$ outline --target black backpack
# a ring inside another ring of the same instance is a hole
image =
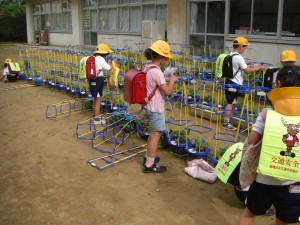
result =
[[[239,54],[235,54],[229,55],[231,54],[222,53],[224,54],[219,55],[216,61],[216,68],[215,73],[217,78],[227,78],[231,79],[235,77],[238,72],[239,72],[240,68],[235,72],[237,73],[233,73],[233,65],[232,61],[234,56],[238,55]]]
[[[274,75],[279,69],[280,68],[272,67],[267,67],[263,74],[262,82],[263,80],[262,86],[265,87],[272,89],[273,79]]]

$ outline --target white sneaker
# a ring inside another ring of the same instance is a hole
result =
[[[235,127],[230,123],[223,123],[222,126],[223,129],[232,130],[234,131],[238,129]]]
[[[98,118],[94,118],[93,121],[94,125],[105,125],[106,124],[106,120],[104,119]]]

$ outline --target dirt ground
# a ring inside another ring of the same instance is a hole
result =
[[[183,169],[186,165],[186,161],[173,155],[166,149],[159,150],[158,153],[163,164],[169,168],[165,174],[143,174],[141,164],[143,155],[138,155],[129,160],[104,170],[98,170],[89,165],[86,160],[105,155],[92,148],[89,141],[77,140],[75,134],[77,123],[87,119],[91,116],[89,112],[76,113],[69,116],[50,120],[46,118],[46,106],[71,99],[69,96],[59,91],[54,91],[46,87],[27,87],[4,90],[4,88],[21,84],[27,84],[26,80],[13,83],[6,83],[0,81],[0,147],[0,225],[7,225],[116,225],[233,225],[244,208],[235,195],[233,188],[230,184],[225,184],[218,180],[213,184],[209,184],[186,175]],[[2,63],[7,56],[18,62],[18,44],[0,43],[0,60]],[[256,219],[255,225],[268,225],[275,224],[273,217],[264,216]],[[130,145],[136,145],[133,137],[125,141]]]

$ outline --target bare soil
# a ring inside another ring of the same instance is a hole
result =
[[[46,118],[46,106],[72,99],[71,97],[59,91],[54,91],[46,87],[22,87],[4,90],[7,87],[14,87],[21,84],[27,84],[27,81],[21,81],[5,83],[0,81],[0,147],[0,225],[86,225],[90,224],[109,225],[228,225],[233,225],[244,208],[235,195],[232,185],[223,183],[218,180],[212,185],[186,175],[183,169],[186,165],[186,161],[171,154],[168,149],[162,149],[158,151],[162,164],[169,168],[165,174],[143,174],[141,165],[143,154],[138,155],[126,161],[104,170],[98,170],[87,163],[88,159],[106,155],[92,148],[90,142],[75,139],[76,124],[91,117],[90,112],[82,112],[51,120]],[[19,62],[18,50],[19,44],[9,43],[0,43],[0,60],[2,63],[7,56]],[[273,217],[257,217],[255,224],[263,224],[268,225],[275,224]],[[133,137],[126,140],[126,146],[135,146],[146,142]]]

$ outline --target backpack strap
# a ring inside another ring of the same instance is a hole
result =
[[[235,77],[240,70],[240,66],[238,69],[234,74],[232,79],[235,78]],[[232,59],[233,61],[233,57],[240,54],[232,54]]]
[[[157,84],[156,86],[150,94],[151,95],[147,96],[145,100],[146,100],[146,102],[150,101],[153,97],[154,96],[156,91],[158,88]],[[147,72],[153,68],[160,68],[157,66],[151,66],[146,70],[145,71],[146,75],[147,73]]]

